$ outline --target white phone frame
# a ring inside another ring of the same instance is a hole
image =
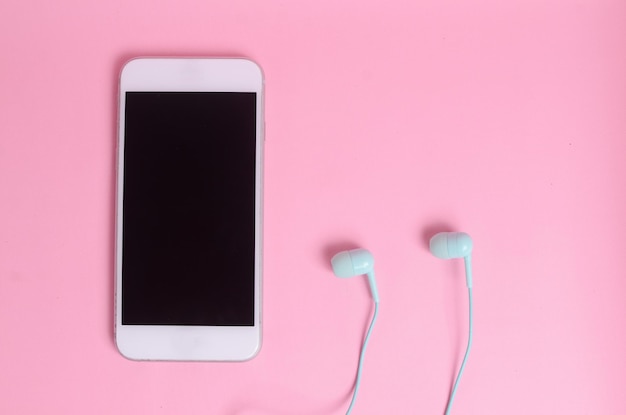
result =
[[[251,359],[259,352],[261,345],[261,323],[262,255],[263,181],[264,115],[264,83],[262,70],[257,64],[247,59],[231,58],[137,58],[126,63],[120,74],[117,165],[115,275],[116,286],[115,301],[115,341],[120,354],[132,360],[211,361],[243,361]],[[184,92],[256,92],[256,157],[255,198],[255,239],[254,326],[243,327],[122,325],[122,236],[123,212],[125,97],[127,91]]]

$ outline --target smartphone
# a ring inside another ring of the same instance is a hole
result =
[[[125,63],[120,76],[116,224],[116,259],[115,340],[121,355],[134,360],[241,361],[254,357],[260,349],[261,335],[262,222],[263,106],[263,76],[259,65],[245,59],[171,58],[138,58]]]

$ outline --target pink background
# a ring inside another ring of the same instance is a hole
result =
[[[626,88],[626,4],[622,1],[329,1],[86,0],[34,1],[4,0],[0,10],[0,414],[133,414],[320,415],[345,413],[371,305],[365,279],[338,280],[332,276],[328,258],[339,249],[362,246],[374,252],[382,307],[366,358],[362,388],[354,414],[442,414],[466,341],[467,301],[461,262],[434,259],[426,249],[427,238],[440,229],[462,229],[474,236],[475,344],[453,409],[454,414],[626,414]],[[258,358],[246,363],[138,363],[123,359],[113,344],[113,237],[117,75],[124,61],[138,55],[248,56],[261,64],[266,74],[266,144],[264,346]]]

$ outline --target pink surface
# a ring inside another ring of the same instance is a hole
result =
[[[365,279],[334,279],[328,264],[331,254],[346,247],[367,246],[376,257],[382,311],[366,357],[362,387],[354,414],[442,414],[465,345],[467,302],[461,263],[436,260],[426,250],[426,239],[438,229],[459,229],[471,233],[475,241],[475,344],[452,413],[462,414],[626,414],[626,254],[626,3],[618,1],[344,1],[289,2],[283,1],[8,1],[0,3],[0,275],[0,414],[135,414],[320,415],[345,413],[355,374],[358,352],[371,307]],[[117,73],[124,61],[136,55],[229,55],[250,57],[264,66],[267,89],[264,346],[258,358],[243,364],[189,363],[136,363],[121,358],[113,344],[113,211]]]

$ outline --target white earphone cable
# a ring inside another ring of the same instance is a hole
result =
[[[369,327],[362,346],[359,361],[358,367],[353,396],[349,407],[346,413],[346,415],[350,414],[356,401],[356,399],[360,385],[362,368],[364,359],[365,353],[373,327],[377,319],[379,308],[379,303],[375,301],[375,307],[373,316]]]
[[[472,288],[468,286],[469,302],[469,333],[467,346],[463,361],[460,368],[449,399],[448,403],[446,408],[445,415],[449,415],[451,410],[452,405],[457,389],[460,380],[464,371],[470,351],[472,343],[473,325],[473,316],[472,293]]]

